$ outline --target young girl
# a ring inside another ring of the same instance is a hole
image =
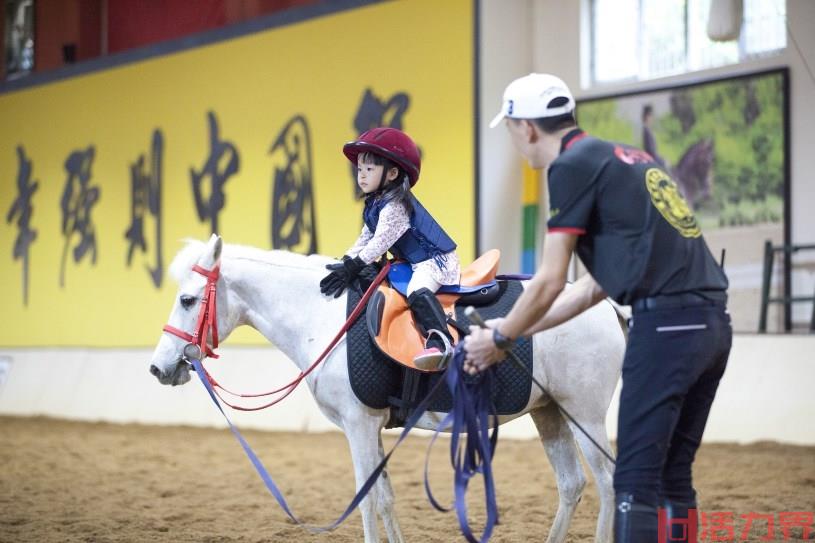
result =
[[[338,297],[364,266],[373,262],[389,251],[397,258],[411,262],[413,274],[407,288],[408,304],[420,329],[427,337],[425,349],[414,358],[417,367],[428,369],[437,367],[446,353],[445,343],[440,334],[451,340],[443,310],[434,293],[443,285],[459,284],[460,278],[460,266],[455,243],[412,194],[411,189],[418,181],[421,165],[418,148],[408,135],[396,128],[380,127],[365,132],[357,139],[344,145],[343,152],[350,161],[357,166],[357,183],[366,196],[363,214],[364,225],[358,239],[342,258],[343,262],[326,266],[332,272],[320,282],[321,292]]]

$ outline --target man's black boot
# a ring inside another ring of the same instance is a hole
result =
[[[616,505],[614,527],[615,543],[658,543],[658,515],[656,507],[636,502],[631,493],[618,494],[615,501]]]

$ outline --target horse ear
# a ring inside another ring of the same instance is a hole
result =
[[[211,269],[218,265],[221,255],[223,243],[221,237],[213,233],[207,243],[206,249],[201,258],[199,264],[206,269]]]
[[[213,264],[215,265],[219,264],[220,259],[223,245],[222,238],[217,237],[213,253]]]

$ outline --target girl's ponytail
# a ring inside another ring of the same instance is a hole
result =
[[[401,168],[397,165],[393,164],[393,166],[398,168],[399,173],[396,179],[395,179],[382,189],[383,197],[388,201],[394,201],[401,204],[406,208],[408,215],[412,215],[413,209],[411,194],[411,186],[408,174]]]

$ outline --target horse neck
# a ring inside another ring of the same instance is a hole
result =
[[[325,272],[320,268],[279,265],[250,258],[236,257],[222,261],[222,273],[227,292],[227,313],[218,320],[226,320],[228,329],[224,333],[224,337],[236,327],[244,324],[253,327],[278,348],[302,370],[309,365],[316,349],[323,349],[328,342],[324,336],[336,333],[342,323],[344,304],[337,300],[328,300],[320,294],[319,282]]]

